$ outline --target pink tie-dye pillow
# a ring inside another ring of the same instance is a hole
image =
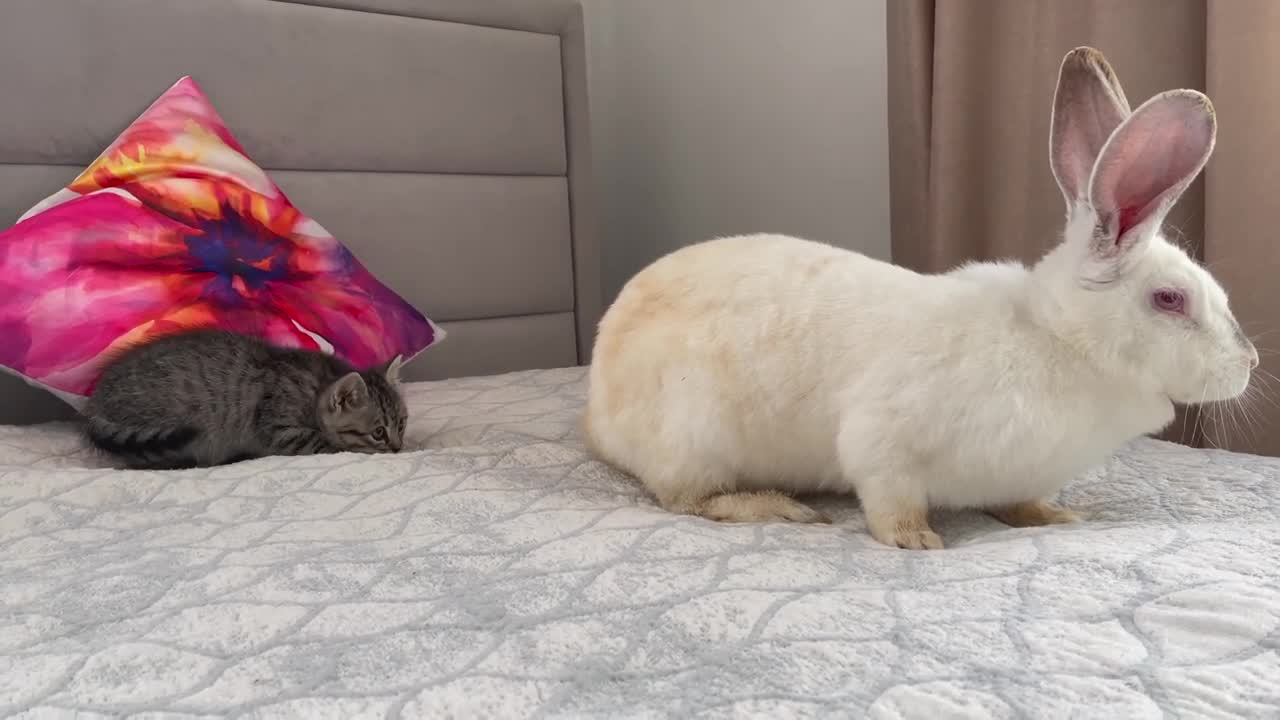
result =
[[[445,335],[423,315],[371,275],[341,243],[296,208],[240,147],[195,81],[184,77],[142,114],[71,185],[29,210],[14,227],[0,234],[0,366],[80,407],[113,352],[157,335],[194,327],[214,327],[257,336],[275,344],[328,351],[362,369],[402,355],[405,362]]]

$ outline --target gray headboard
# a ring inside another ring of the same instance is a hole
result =
[[[586,363],[601,309],[599,256],[592,200],[582,11],[575,0],[6,0],[0,6],[0,226],[9,227],[25,209],[67,183],[158,95],[184,74],[199,82],[241,143],[298,205],[346,244],[376,275],[448,330],[449,337],[406,368],[408,379],[427,379]],[[10,377],[0,377],[0,423],[40,421],[68,414],[61,402]]]

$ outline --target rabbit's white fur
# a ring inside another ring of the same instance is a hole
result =
[[[885,544],[914,548],[942,547],[926,521],[928,507],[979,507],[1015,525],[1070,521],[1072,513],[1043,502],[1078,474],[1097,464],[1134,436],[1159,430],[1174,417],[1173,404],[1225,399],[1243,393],[1258,356],[1228,310],[1226,294],[1208,273],[1158,234],[1160,220],[1207,160],[1216,127],[1209,101],[1193,91],[1166,92],[1132,114],[1109,67],[1096,51],[1080,48],[1065,58],[1055,108],[1052,162],[1069,205],[1063,242],[1031,269],[1012,263],[971,264],[942,275],[925,275],[828,245],[774,234],[723,238],[683,248],[654,262],[629,282],[601,321],[592,364],[585,428],[592,447],[604,460],[636,475],[667,509],[725,520],[824,519],[787,495],[807,491],[857,491],[872,535]],[[1175,312],[1152,301],[1160,291],[1173,290],[1186,304]],[[1114,128],[1087,124],[1098,113],[1114,113]],[[1157,134],[1167,150],[1153,154],[1149,140]]]

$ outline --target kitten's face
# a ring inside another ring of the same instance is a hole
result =
[[[407,416],[407,410],[397,384],[386,371],[380,369],[346,375],[325,391],[321,405],[320,420],[324,431],[334,445],[343,451],[371,453],[399,452],[403,447]]]

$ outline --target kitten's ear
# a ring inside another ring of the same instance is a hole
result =
[[[400,382],[400,373],[403,363],[403,355],[397,355],[385,366],[383,371],[388,382],[393,385],[398,385]]]
[[[332,411],[344,411],[363,406],[368,400],[369,395],[367,385],[359,373],[351,372],[332,384],[327,391],[327,402]]]

